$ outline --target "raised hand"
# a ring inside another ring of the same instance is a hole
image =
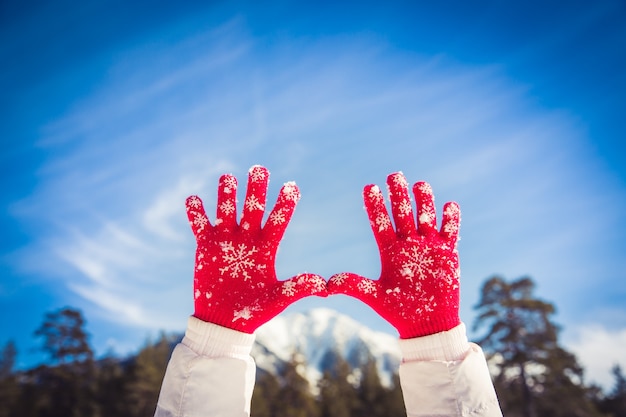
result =
[[[417,227],[415,220],[407,183],[402,173],[393,173],[387,177],[392,213],[396,229],[392,225],[380,187],[371,184],[364,188],[363,196],[370,223],[379,249],[382,269],[379,279],[373,280],[351,273],[342,273],[332,276],[328,284],[328,294],[348,294],[366,303],[398,330],[401,338],[413,338],[449,330],[460,324],[459,311],[459,285],[460,273],[457,246],[460,218],[459,206],[454,201],[444,205],[441,229],[437,230],[436,214],[432,189],[428,183],[418,181],[413,187],[417,210]]]
[[[237,180],[233,175],[223,175],[219,181],[215,226],[210,224],[201,201],[197,196],[191,196],[186,200],[187,213],[197,244],[194,278],[195,316],[202,320],[247,333],[253,333],[258,327],[278,314],[292,303],[308,295],[326,296],[326,282],[322,277],[311,274],[301,274],[285,281],[277,281],[275,266],[275,257],[280,242],[300,197],[299,190],[294,182],[286,183],[280,190],[277,201],[264,226],[262,222],[265,211],[266,197],[269,180],[269,170],[260,166],[254,166],[249,170],[248,186],[241,219],[238,225],[236,204]]]

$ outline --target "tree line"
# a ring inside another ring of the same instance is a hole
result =
[[[511,281],[493,276],[482,285],[473,328],[482,334],[478,341],[489,361],[495,386],[504,415],[508,417],[626,417],[626,380],[619,365],[613,368],[614,387],[608,392],[585,382],[583,368],[572,353],[567,351],[558,341],[559,327],[553,321],[555,305],[535,296],[535,282],[526,277]],[[26,370],[14,370],[18,352],[13,342],[8,342],[0,352],[0,417],[62,417],[105,416],[136,417],[153,415],[169,356],[181,336],[162,333],[155,341],[148,342],[134,355],[124,358],[111,355],[96,359],[90,345],[85,321],[80,311],[68,307],[46,314],[35,334],[42,342],[41,348],[47,353],[48,362]],[[315,388],[302,375],[304,360],[295,353],[292,359],[280,367],[276,375],[259,370],[252,401],[252,417],[393,417],[406,415],[398,375],[394,376],[391,386],[382,386],[373,357],[358,369],[352,369],[346,360],[337,354],[331,354],[324,362],[329,365]]]

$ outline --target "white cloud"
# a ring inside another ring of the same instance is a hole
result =
[[[331,273],[351,267],[362,273],[377,273],[376,257],[362,251],[366,242],[373,249],[373,239],[359,198],[363,184],[374,182],[383,185],[387,173],[402,170],[411,182],[424,179],[432,183],[439,202],[460,199],[463,212],[464,287],[470,303],[478,282],[492,272],[522,271],[540,275],[547,270],[571,270],[576,259],[559,245],[569,239],[582,246],[591,241],[563,230],[578,230],[581,217],[587,219],[586,231],[602,221],[587,214],[598,207],[594,195],[587,195],[585,208],[563,209],[580,196],[570,185],[588,170],[577,145],[584,138],[570,118],[532,106],[521,88],[501,75],[498,68],[464,68],[442,60],[404,56],[368,39],[302,41],[270,46],[247,36],[237,21],[194,38],[157,47],[145,46],[118,54],[107,80],[61,119],[44,130],[41,146],[50,155],[40,171],[41,182],[35,194],[17,207],[22,220],[44,225],[35,245],[50,241],[47,266],[53,265],[62,283],[116,321],[155,328],[172,326],[190,311],[193,240],[184,215],[184,197],[199,193],[211,218],[218,175],[225,171],[238,174],[241,190],[248,167],[256,162],[268,166],[278,184],[296,179],[304,195],[279,253],[280,269],[288,274],[303,271]],[[576,264],[577,269],[592,274],[594,265]],[[270,197],[280,188],[272,182]],[[592,231],[602,238],[603,226]],[[564,279],[566,272],[551,279]],[[609,208],[619,213],[620,205]]]
[[[618,364],[624,369],[626,369],[626,327],[615,329],[608,329],[605,325],[596,323],[597,324],[586,324],[574,329],[572,335],[568,337],[567,346],[577,357],[585,369],[585,376],[586,382],[594,382],[601,385],[606,390],[610,390],[613,386],[615,382],[610,372],[613,366]]]

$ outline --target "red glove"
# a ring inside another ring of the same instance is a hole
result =
[[[281,189],[275,206],[263,227],[261,225],[265,209],[269,172],[265,167],[253,166],[249,172],[247,192],[240,224],[237,224],[236,213],[237,179],[231,175],[223,175],[219,180],[217,207],[217,216],[214,227],[210,224],[200,199],[196,196],[189,197],[186,202],[188,217],[197,242],[194,281],[195,316],[202,320],[247,333],[253,333],[258,327],[278,314],[292,303],[308,295],[327,296],[326,283],[322,277],[311,274],[300,274],[286,281],[277,281],[275,269],[275,257],[280,242],[300,197],[299,191],[295,183],[286,183]]]
[[[396,328],[403,339],[418,337],[449,330],[460,324],[459,311],[459,282],[460,274],[457,245],[460,217],[459,206],[453,202],[445,204],[441,230],[437,232],[434,199],[430,185],[424,182],[417,182],[413,187],[418,213],[418,228],[415,223],[406,178],[400,173],[394,173],[387,177],[393,217],[396,227],[394,232],[380,188],[374,184],[364,187],[364,202],[380,253],[382,268],[380,278],[374,281],[352,273],[335,274],[328,283],[328,294],[346,294],[362,300]]]

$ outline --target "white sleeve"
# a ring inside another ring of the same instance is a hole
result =
[[[407,413],[407,417],[433,417],[447,416],[498,417],[502,416],[484,354],[479,346],[468,342],[465,325],[461,324],[449,331],[419,338],[399,340],[403,359],[400,368],[400,380]]]
[[[158,400],[155,417],[194,417],[198,416],[225,417],[248,417],[250,413],[250,405],[255,379],[256,367],[250,353],[255,336],[202,321],[194,317],[190,317],[184,339],[175,348],[168,364]]]

